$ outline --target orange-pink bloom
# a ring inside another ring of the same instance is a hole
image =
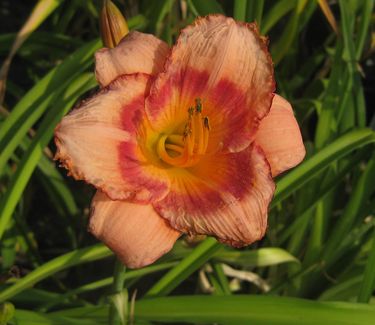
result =
[[[76,179],[82,179],[99,189],[93,200],[89,230],[112,249],[127,266],[134,268],[149,264],[170,250],[181,233],[213,235],[221,242],[237,247],[248,245],[263,237],[267,226],[267,212],[275,187],[272,177],[296,165],[303,159],[305,152],[299,128],[290,105],[284,98],[274,94],[275,86],[272,63],[265,39],[259,35],[256,25],[236,22],[231,18],[216,15],[198,19],[182,31],[175,46],[171,49],[162,41],[151,35],[135,32],[128,34],[115,49],[100,49],[96,54],[96,76],[102,88],[98,94],[84,102],[63,119],[56,129],[57,157]]]

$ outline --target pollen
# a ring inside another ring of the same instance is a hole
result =
[[[190,107],[187,111],[188,117],[182,134],[170,134],[161,136],[157,145],[157,152],[160,159],[169,165],[176,167],[191,167],[198,163],[202,156],[206,154],[208,145],[210,126],[208,117],[201,114],[203,109],[201,100],[198,97],[195,101],[195,107]]]

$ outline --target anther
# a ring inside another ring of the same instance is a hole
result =
[[[201,100],[200,98],[196,98],[195,100],[196,104],[196,111],[197,113],[201,113],[202,111],[202,105]]]
[[[207,116],[203,118],[204,123],[204,127],[208,130],[210,130],[210,126],[208,117]]]

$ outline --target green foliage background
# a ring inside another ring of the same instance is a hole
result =
[[[90,236],[86,230],[89,203],[94,191],[89,186],[70,180],[51,158],[55,149],[52,140],[54,127],[76,102],[97,88],[93,73],[93,53],[101,47],[97,20],[102,1],[58,0],[43,0],[22,44],[13,58],[7,78],[7,89],[0,111],[0,264],[0,324],[95,324],[120,323],[151,324],[155,323],[240,324],[374,324],[375,320],[375,212],[374,93],[374,0],[342,0],[329,2],[337,25],[337,34],[328,23],[329,16],[321,11],[328,2],[311,0],[181,0],[125,0],[115,2],[125,14],[130,28],[152,33],[173,44],[181,28],[193,21],[196,16],[217,12],[245,21],[257,21],[262,34],[269,36],[279,93],[291,102],[300,123],[308,153],[304,163],[277,179],[277,189],[270,211],[268,232],[263,240],[243,250],[230,249],[209,238],[193,245],[181,239],[171,252],[153,265],[139,270],[123,270],[109,250]],[[38,2],[3,0],[0,5],[0,58],[4,62],[20,29]]]

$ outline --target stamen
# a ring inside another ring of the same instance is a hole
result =
[[[165,148],[171,150],[171,151],[175,151],[179,153],[183,153],[184,152],[184,148],[177,145],[171,144],[166,143],[165,146]]]
[[[188,110],[189,118],[193,116],[194,114],[194,108],[192,107],[191,106]]]
[[[204,118],[204,124],[203,141],[203,151],[206,152],[208,146],[209,134],[210,129],[209,120],[207,116],[205,117]]]
[[[191,107],[188,110],[188,119],[182,135],[175,134],[163,135],[159,140],[157,147],[157,152],[161,160],[170,165],[178,167],[190,167],[196,164],[206,152],[208,145],[210,127],[208,117],[202,117],[202,105],[201,101],[198,97],[195,101],[195,108]]]
[[[183,136],[179,135],[172,134],[168,136],[168,143],[175,144],[179,146],[184,146],[184,141]]]
[[[160,138],[158,143],[157,146],[157,152],[160,158],[165,162],[173,166],[177,166],[182,165],[186,162],[187,158],[186,152],[183,152],[180,156],[174,157],[170,156],[166,150],[165,142],[168,137],[169,136],[165,135]]]
[[[202,111],[202,107],[201,100],[202,99],[198,98],[195,100],[196,104],[196,111],[199,113],[203,112]]]
[[[196,134],[196,130],[194,121],[192,121],[194,117],[193,115],[193,117],[189,117],[188,125],[188,129],[189,129],[188,135],[185,140],[186,140],[186,144],[188,151],[188,155],[189,157],[193,155],[194,151]]]
[[[208,117],[206,117],[208,116],[204,117],[204,127],[207,128],[208,132],[210,130],[210,126]]]

